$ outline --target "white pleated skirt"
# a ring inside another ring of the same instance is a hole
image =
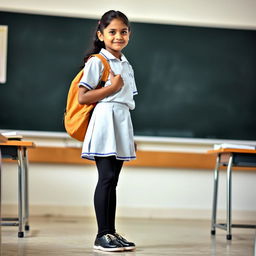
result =
[[[134,145],[134,137],[133,128],[130,115],[130,111],[127,105],[121,103],[111,102],[99,102],[96,106],[93,112],[85,137],[82,150],[82,157],[91,160],[95,160],[94,157],[96,156],[100,157],[115,156],[117,159],[127,161],[131,160],[136,159],[136,155]]]

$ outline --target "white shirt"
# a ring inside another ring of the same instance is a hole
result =
[[[123,80],[124,84],[122,88],[117,92],[101,100],[101,102],[117,102],[126,104],[132,111],[135,107],[135,103],[133,97],[134,95],[138,94],[135,82],[133,69],[124,55],[121,56],[121,60],[117,58],[105,49],[103,47],[100,52],[109,62],[111,69],[114,73],[116,75],[120,74]],[[96,88],[101,78],[104,66],[100,59],[96,57],[91,57],[86,63],[84,69],[84,73],[82,78],[78,86],[84,86],[88,89],[91,90]],[[110,76],[105,84],[107,86],[111,85]]]

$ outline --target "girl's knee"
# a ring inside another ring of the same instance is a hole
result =
[[[116,186],[117,183],[116,178],[114,173],[110,172],[107,172],[109,173],[105,173],[101,178],[100,176],[99,180],[102,184],[103,185],[112,186]]]

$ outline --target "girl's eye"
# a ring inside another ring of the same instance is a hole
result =
[[[127,34],[127,33],[126,29],[125,31],[122,31],[122,34]]]
[[[113,35],[115,34],[115,31],[109,31],[110,34]]]

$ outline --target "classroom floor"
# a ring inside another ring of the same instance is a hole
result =
[[[174,220],[170,219],[166,220],[154,219],[118,219],[117,222],[118,231],[124,236],[137,243],[137,249],[132,252],[126,252],[106,253],[92,250],[96,228],[96,224],[94,218],[34,217],[30,219],[31,231],[27,232],[25,238],[17,238],[17,227],[2,227],[1,250],[1,255],[6,256],[47,256],[52,255],[65,256],[69,255],[76,256],[82,255],[85,256],[89,255],[98,256],[106,254],[120,256],[134,256],[151,255],[155,256],[162,255],[179,256],[189,255],[234,256],[248,256],[255,255],[254,249],[255,239],[255,230],[251,229],[233,229],[233,241],[227,241],[224,230],[217,230],[216,237],[211,237],[210,232],[210,222],[199,220]]]

